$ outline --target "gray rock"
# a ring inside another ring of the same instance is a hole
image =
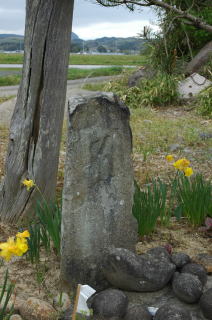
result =
[[[146,254],[139,256],[128,250],[121,248],[114,249],[110,249],[108,253],[105,257],[103,263],[103,271],[108,281],[114,286],[123,290],[138,291],[142,292],[147,291],[154,291],[159,290],[165,286],[169,282],[173,275],[176,267],[168,259],[164,251],[159,254],[154,252],[152,254],[149,252]]]
[[[152,124],[153,123],[152,120],[144,119],[143,122],[147,124]]]
[[[198,255],[193,258],[194,262],[198,263],[204,266],[207,272],[208,273],[212,273],[212,255],[211,255],[207,253],[199,253]],[[212,150],[211,151],[212,153]]]
[[[180,149],[181,148],[180,144],[179,144],[175,143],[177,144],[172,144],[169,146],[169,150],[170,152],[174,152]]]
[[[181,271],[183,273],[189,273],[197,276],[201,282],[203,286],[206,284],[207,280],[207,272],[205,268],[202,265],[194,263],[189,263],[184,266]]]
[[[171,261],[172,259],[172,261],[176,266],[176,267],[180,269],[181,268],[185,265],[189,263],[190,263],[191,259],[190,258],[187,254],[181,252],[179,253],[172,254]]]
[[[127,312],[124,318],[124,320],[151,320],[152,318],[152,317],[147,308],[139,304],[129,304],[128,307]]]
[[[118,101],[117,97],[111,93],[100,93],[91,95],[87,98],[76,98],[69,101],[69,119],[68,140],[63,198],[62,221],[61,270],[61,277],[64,284],[75,286],[79,283],[86,283],[97,289],[107,288],[102,276],[101,267],[102,259],[108,247],[118,247],[122,246],[129,249],[133,249],[137,240],[137,223],[132,214],[133,194],[134,190],[133,177],[133,171],[131,155],[132,148],[131,131],[129,124],[129,109]]]
[[[166,248],[161,246],[159,246],[148,250],[145,254],[146,258],[149,255],[153,256],[159,259],[165,259],[170,262],[171,262],[171,256]]]
[[[203,293],[203,294],[200,300],[200,307],[203,313],[206,318],[211,320],[212,318],[212,288],[210,288],[210,289]]]
[[[185,99],[189,99],[201,92],[204,89],[210,86],[211,85],[211,81],[207,80],[206,78],[202,76],[197,73],[193,73],[192,75],[188,77],[184,80],[180,81],[178,87],[178,91],[180,98]]]
[[[58,315],[55,309],[47,302],[41,300],[34,297],[31,297],[26,300],[24,304],[21,304],[19,311],[21,316],[26,320],[36,320],[40,319],[45,320],[56,320]]]
[[[199,135],[202,140],[206,140],[212,138],[212,133],[206,133],[203,132],[199,133]]]
[[[155,71],[153,71],[149,69],[143,68],[139,68],[141,69],[137,70],[129,77],[128,82],[128,86],[131,87],[138,86],[141,80],[142,81],[144,79],[150,79],[155,75]]]
[[[200,298],[202,294],[203,290],[203,287],[201,282],[198,277],[192,274],[186,273],[184,273],[180,274],[176,272],[172,283],[172,287],[175,294],[179,299],[185,302],[189,303],[193,303],[197,302]]]
[[[128,299],[125,294],[121,291],[116,289],[108,289],[103,291],[102,291],[90,297],[87,302],[88,307],[92,309],[93,311],[94,316],[109,318],[116,317],[123,317],[126,313],[128,305]]]
[[[154,307],[159,308],[163,306],[165,304],[174,305],[181,308],[181,309],[185,309],[189,311],[193,320],[206,320],[201,311],[199,305],[199,303],[189,304],[185,302],[179,300],[174,293],[172,289],[171,285],[167,285],[166,287],[158,291],[152,292],[134,292],[124,291],[128,298],[130,303],[136,304],[140,304],[149,307]]]
[[[159,309],[156,313],[154,320],[192,320],[191,316],[188,310],[185,309],[175,305],[166,304],[160,308]]]

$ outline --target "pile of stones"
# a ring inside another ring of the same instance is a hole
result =
[[[170,254],[165,247],[156,247],[141,255],[137,255],[127,249],[119,248],[110,249],[103,262],[103,271],[106,278],[112,288],[107,289],[96,293],[88,299],[87,304],[89,308],[93,310],[93,314],[92,319],[107,319],[116,320],[120,319],[129,320],[171,320],[175,319],[182,320],[195,320],[212,319],[212,291],[211,276],[208,276],[205,268],[201,265],[193,262],[187,254],[183,253]],[[150,312],[149,306],[158,308],[154,317]]]

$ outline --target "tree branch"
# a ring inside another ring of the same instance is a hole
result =
[[[115,6],[125,5],[129,7],[130,4],[130,10],[134,10],[134,6],[140,6],[144,7],[155,6],[168,10],[187,20],[194,26],[199,29],[202,29],[210,33],[212,33],[212,25],[211,25],[207,23],[203,20],[191,14],[187,11],[184,11],[174,6],[160,0],[144,0],[144,2],[137,0],[96,0],[98,3],[106,7]]]

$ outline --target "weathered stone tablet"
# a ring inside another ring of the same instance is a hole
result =
[[[78,97],[69,100],[69,122],[67,151],[63,197],[62,223],[61,268],[61,278],[69,287],[78,283],[91,285],[95,288],[101,286],[102,281],[101,264],[102,258],[109,247],[120,247],[133,250],[137,237],[137,224],[132,214],[133,194],[133,172],[131,155],[132,147],[132,139],[129,118],[130,114],[128,108],[119,101],[116,96],[111,93],[99,93],[86,98]]]

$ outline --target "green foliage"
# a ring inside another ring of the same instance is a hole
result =
[[[29,226],[30,238],[28,239],[28,243],[29,249],[27,253],[27,256],[31,263],[39,263],[40,259],[40,251],[43,246],[46,252],[50,252],[52,242],[54,251],[58,255],[60,255],[60,247],[61,225],[61,205],[55,202],[50,204],[45,201],[41,201],[43,202],[38,202],[36,209],[36,215],[37,219],[34,223]]]
[[[30,238],[28,238],[28,245],[29,249],[27,253],[27,257],[33,265],[33,263],[38,263],[40,259],[41,240],[41,231],[40,224],[34,224],[30,226],[29,225]]]
[[[122,80],[114,81],[105,86],[105,91],[112,91],[116,93],[129,107],[133,108],[137,108],[142,105],[147,106],[159,107],[157,106],[166,106],[176,104],[178,101],[178,96],[176,88],[177,86],[177,78],[171,75],[166,74],[162,73],[157,73],[154,78],[150,79],[144,79],[140,84],[140,86],[128,88],[126,84],[127,82],[127,77],[124,76]]]
[[[93,77],[106,76],[113,76],[122,73],[123,69],[121,66],[119,67],[111,67],[95,69],[84,69],[72,68],[68,70],[68,75],[67,79],[70,80]],[[15,85],[19,84],[21,79],[21,75],[8,75],[4,76],[0,76],[0,86],[6,86]]]
[[[158,178],[151,181],[151,182],[145,190],[141,190],[136,182],[135,183],[134,202],[132,212],[137,220],[138,226],[138,232],[140,236],[148,235],[154,230],[158,219],[160,218],[160,223],[164,225],[168,225],[170,221],[171,216],[175,215],[178,220],[183,216],[187,217],[188,221],[194,226],[199,226],[203,224],[207,216],[212,217],[212,203],[211,199],[212,193],[212,186],[210,182],[205,180],[201,174],[198,174],[190,178],[179,172],[174,178],[170,180],[170,184],[168,185],[163,182]]]
[[[68,70],[68,80],[73,80],[83,78],[95,77],[102,76],[111,76],[120,74],[123,70],[123,68],[121,67],[106,67],[108,68],[90,69],[82,69],[72,68]]]
[[[148,63],[158,70],[171,74],[177,72],[183,72],[185,63],[191,59],[205,44],[211,40],[211,34],[206,31],[187,24],[186,21],[178,16],[172,11],[156,8],[156,11],[158,15],[161,29],[161,31],[153,36],[149,41],[149,50]],[[207,23],[212,25],[212,8],[208,1],[190,0],[174,0],[176,1],[168,0],[163,0],[166,2],[188,12],[194,16],[201,19]]]
[[[148,235],[153,231],[156,225],[159,216],[162,223],[167,224],[169,221],[169,217],[167,214],[166,206],[167,194],[167,185],[158,178],[158,179],[152,181],[152,182],[147,188],[147,190],[143,191],[141,190],[136,182],[135,183],[134,202],[132,211],[138,223],[138,232],[140,236]]]
[[[208,118],[212,118],[212,86],[203,91],[198,95],[196,103],[197,107],[197,113],[202,115],[203,116],[207,116]]]
[[[45,246],[47,250],[48,246],[48,239],[51,239],[52,243],[53,243],[54,249],[57,255],[60,255],[60,250],[61,228],[61,207],[62,206],[57,203],[48,203],[45,201],[43,201],[38,203],[36,210],[36,216],[38,217],[39,221],[46,233],[43,231],[41,238],[46,241]]]
[[[0,315],[0,320],[8,320],[13,312],[13,306],[12,308],[9,313],[9,315],[6,311],[6,309],[12,294],[14,290],[15,285],[12,283],[8,283],[9,277],[8,270],[6,270],[6,273],[5,273],[3,285],[1,289],[0,296],[0,302],[1,306]]]
[[[87,65],[117,65],[121,66],[126,65],[130,65],[135,66],[144,64],[146,61],[146,56],[142,55],[143,56],[137,55],[87,55],[71,54],[69,60],[69,64],[74,65],[74,64]],[[0,64],[22,64],[23,62],[23,54],[14,54],[0,53]]]
[[[16,85],[20,83],[21,76],[19,75],[7,75],[9,76],[1,77],[0,78],[0,86],[5,86]]]
[[[204,222],[207,215],[211,216],[212,206],[211,198],[212,194],[212,186],[210,182],[205,180],[201,174],[196,175],[190,179],[189,179],[183,175],[178,175],[176,182],[177,184],[176,192],[177,206],[175,210],[179,214],[186,216],[191,223],[195,226],[200,226]]]

